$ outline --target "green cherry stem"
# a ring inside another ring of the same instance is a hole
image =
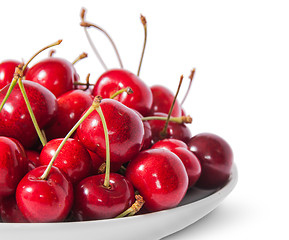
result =
[[[107,125],[105,119],[100,105],[99,104],[97,108],[96,106],[96,111],[97,111],[101,119],[103,126],[105,138],[106,150],[106,163],[105,168],[106,166],[105,175],[105,180],[103,185],[107,188],[111,187],[110,186],[110,153],[110,149],[109,138]]]
[[[46,138],[43,135],[41,129],[40,129],[34,114],[30,103],[24,87],[23,83],[21,79],[19,79],[18,82],[18,84],[24,99],[26,105],[30,116],[36,131],[41,142],[43,146],[45,146],[47,142]]]
[[[190,76],[189,77],[189,81],[190,79],[189,85],[187,89],[186,93],[183,98],[183,100],[182,100],[180,105],[182,106],[186,99],[190,91],[192,82],[195,74],[195,67],[191,72]]]
[[[142,24],[144,28],[144,42],[142,52],[140,61],[138,69],[137,76],[139,76],[140,72],[143,59],[146,46],[147,38],[147,24],[146,19],[142,14],[140,18],[142,23]]]
[[[186,115],[188,116],[172,117],[170,117],[169,120],[169,122],[173,122],[181,124],[184,123],[192,123],[192,119],[190,115]],[[143,116],[142,121],[157,120],[161,120],[165,121],[169,118],[166,117],[156,116],[147,116],[149,117],[144,117]]]
[[[74,65],[79,61],[82,59],[87,58],[88,54],[84,52],[78,56],[72,63]]]
[[[56,151],[54,155],[50,161],[46,169],[40,179],[44,180],[47,179],[47,178],[55,160],[60,152],[65,143],[71,136],[82,122],[94,111],[99,104],[99,96],[96,96],[94,100],[91,107],[89,107],[87,111],[85,113],[78,121],[68,133],[62,141]]]
[[[134,215],[141,209],[145,202],[142,196],[138,194],[136,195],[135,196],[136,200],[131,207],[130,207],[122,213],[120,214],[116,217],[114,218],[119,218],[127,216],[132,216]]]
[[[123,88],[113,94],[110,98],[113,99],[117,96],[124,92],[126,92],[128,94],[132,94],[133,92],[133,90],[129,87],[125,87],[127,88]]]
[[[176,94],[175,95],[169,111],[165,125],[163,129],[160,133],[160,136],[164,138],[165,138],[167,133],[167,129],[170,117],[175,103],[180,89],[183,79],[183,75],[181,75],[179,83]]]

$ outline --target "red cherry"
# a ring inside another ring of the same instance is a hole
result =
[[[196,186],[201,188],[208,189],[212,189],[220,187],[224,185],[228,180],[230,176],[233,160],[233,153],[231,148],[227,142],[223,139],[215,134],[207,133],[202,133],[195,136],[189,140],[188,145],[189,149],[196,155],[200,162],[202,168],[202,172],[200,178],[196,184]]]
[[[159,112],[165,113],[168,114],[175,96],[174,95],[169,89],[163,86],[157,85],[156,86],[152,86],[151,89],[153,96],[152,113]],[[181,113],[182,110],[180,104],[176,101],[173,108],[171,115],[173,117],[177,117],[182,116]]]
[[[84,111],[92,105],[93,99],[92,95],[88,94],[88,93],[81,90],[73,90],[63,94],[57,98],[58,108],[54,123],[53,125],[46,129],[45,133],[48,140],[59,138],[64,138],[66,135],[79,119]]]
[[[67,175],[69,180],[73,183],[77,183],[86,177],[90,175],[91,171],[91,158],[89,154],[82,144],[78,141],[74,139],[68,139],[65,143],[57,157],[53,165],[63,171]],[[58,139],[54,139],[50,141],[45,145],[40,154],[40,165],[48,165],[62,141],[64,139],[60,138]]]
[[[110,187],[106,187],[102,184],[104,184],[105,174],[91,176],[83,180],[76,186],[75,191],[75,198],[73,210],[74,215],[77,220],[91,220],[112,218],[115,217],[124,211],[132,205],[134,201],[134,190],[132,185],[124,176],[114,173],[110,173]]]
[[[126,176],[128,179],[144,198],[145,202],[145,208],[151,211],[157,211],[171,208],[177,206],[183,198],[188,188],[188,176],[185,168],[181,160],[176,155],[165,149],[150,149],[140,153],[137,157],[130,162],[126,171]]]
[[[0,114],[0,135],[14,138],[20,141],[22,145],[26,148],[30,148],[34,146],[38,139],[38,136],[35,129],[21,93],[20,89],[18,85],[16,85],[4,106]],[[57,104],[55,96],[47,89],[39,84],[30,81],[22,80],[33,111],[36,119],[40,128],[42,129],[48,125],[51,121],[55,115],[57,111]],[[0,93],[0,101],[1,103],[5,96],[9,86],[5,86]]]
[[[11,195],[11,196],[4,198],[0,201],[0,216],[3,222],[12,223],[26,223],[28,222],[26,218],[24,217],[22,213],[19,209],[14,195]]]
[[[40,162],[39,157],[40,159],[40,153],[38,151],[32,150],[26,150],[26,152],[28,163],[28,169],[29,171],[39,166],[40,166]]]
[[[143,139],[144,131],[143,123],[138,115],[131,109],[116,100],[110,99],[103,99],[101,105],[104,117],[105,117],[108,129],[108,133],[110,142],[110,146],[111,162],[125,163],[135,157],[140,151]],[[105,137],[102,123],[99,114],[95,111],[89,115],[77,129],[77,134],[79,139],[85,147],[91,151],[96,152],[104,160],[106,156],[106,152]]]
[[[164,139],[160,141],[159,141],[152,146],[151,148],[155,149],[157,148],[166,149],[170,151],[174,150],[174,149],[179,147],[188,149],[188,146],[183,141],[176,139]]]
[[[28,171],[27,166],[27,162],[26,155],[23,148],[17,140],[6,137],[0,136],[0,198],[8,196],[14,193],[16,189],[17,185],[22,178]]]
[[[73,187],[72,185],[58,168],[52,167],[47,179],[44,180],[40,179],[46,168],[46,166],[40,166],[26,174],[19,184],[16,191],[16,198],[17,204],[20,210],[26,219],[30,222],[55,222],[62,221],[66,218],[70,211],[73,203]]]
[[[10,84],[13,78],[15,72],[15,68],[20,64],[20,62],[15,60],[7,60],[1,63],[0,64],[0,90],[8,84]]]
[[[109,98],[116,92],[126,87],[130,87],[133,91],[133,94],[121,93],[123,94],[118,95],[115,99],[119,101],[125,105],[140,112],[143,116],[147,116],[150,112],[152,104],[153,99],[152,97],[152,93],[149,87],[138,77],[132,73],[128,71],[121,69],[115,69],[107,71],[98,79],[92,92],[94,96],[100,95],[104,98]]]
[[[180,140],[186,143],[192,136],[190,131],[188,127],[184,124],[177,123],[173,122],[168,122],[168,127],[166,133],[167,133],[165,138],[171,138]],[[152,133],[152,142],[153,144],[164,138],[160,135],[165,125],[165,121],[161,120],[150,120],[148,121],[151,127]],[[154,115],[156,116],[167,117],[167,114],[161,113],[155,113]]]
[[[38,83],[50,90],[56,97],[58,97],[68,91],[73,90],[74,86],[73,83],[78,80],[78,76],[74,67],[71,63],[64,59],[58,58],[50,57],[39,62],[33,66],[27,71],[26,76],[26,80],[30,80]]]

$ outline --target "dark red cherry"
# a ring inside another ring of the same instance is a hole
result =
[[[32,150],[27,150],[24,152],[26,152],[28,163],[28,169],[29,171],[39,166],[40,166],[40,160],[39,162],[40,154],[38,151]]]
[[[110,187],[106,187],[102,184],[104,184],[105,174],[95,175],[87,178],[83,180],[76,186],[75,191],[75,198],[73,210],[74,217],[78,220],[92,220],[112,218],[115,217],[124,211],[132,205],[134,201],[134,190],[132,184],[123,176],[119,174],[115,173],[110,173]]]
[[[20,63],[19,61],[13,60],[7,60],[0,63],[0,89],[1,89],[6,86],[6,85],[11,83],[12,80],[14,75],[15,69]]]
[[[177,155],[165,149],[150,149],[139,153],[137,157],[130,162],[126,170],[126,176],[128,179],[139,192],[145,201],[145,208],[151,211],[157,211],[171,208],[177,206],[183,198],[188,188],[188,176],[184,165]]]
[[[121,93],[123,94],[118,95],[115,99],[119,101],[128,107],[136,110],[144,116],[146,116],[150,114],[153,99],[152,97],[152,93],[149,87],[138,77],[132,73],[128,71],[121,69],[114,69],[105,72],[97,81],[93,90],[92,94],[95,96],[99,95],[105,98],[109,98],[116,92],[126,87],[131,87],[133,94]]]
[[[233,160],[233,153],[231,148],[227,142],[222,138],[214,134],[210,133],[201,133],[191,138],[188,142],[188,146],[190,150],[196,155],[200,162],[202,168],[202,172],[200,178],[196,184],[197,187],[208,189],[212,189],[220,187],[224,185],[228,180],[230,176]]]
[[[140,118],[135,112],[135,111],[127,107],[118,101],[111,99],[103,99],[100,105],[107,124],[110,146],[111,162],[125,163],[135,157],[139,152],[142,145],[144,130],[143,124]],[[89,115],[77,129],[77,134],[79,139],[86,148],[98,154],[101,158],[105,160],[106,154],[105,136],[102,123],[99,114],[95,111]]]
[[[41,166],[36,168],[25,175],[18,185],[16,192],[16,198],[17,204],[20,210],[26,219],[30,222],[57,222],[62,221],[66,218],[70,211],[73,203],[73,187],[71,183],[59,169],[53,166],[51,169],[47,179],[40,179],[46,168],[46,166]]]
[[[190,131],[188,127],[184,124],[177,123],[173,122],[169,122],[168,125],[165,138],[171,138],[180,140],[186,143],[192,136]],[[161,135],[162,130],[163,130],[165,125],[165,121],[163,120],[150,120],[148,121],[151,127],[152,133],[152,142],[153,144],[164,138]],[[155,113],[154,115],[156,116],[167,117],[167,114],[161,113]]]
[[[20,211],[16,202],[15,195],[10,195],[12,196],[9,196],[0,200],[0,218],[1,218],[3,222],[10,223],[26,223],[28,222],[26,218],[23,215],[21,211]]]
[[[18,85],[16,85],[4,106],[0,114],[0,135],[14,138],[18,140],[26,148],[31,148],[37,143],[38,137],[34,126],[28,111],[22,94]],[[55,96],[47,89],[39,84],[34,82],[23,80],[23,84],[24,86],[33,111],[36,119],[40,128],[42,129],[49,125],[55,116],[57,111],[57,104]],[[0,93],[0,103],[4,98],[9,86],[5,86]]]
[[[26,76],[26,80],[30,80],[38,83],[50,90],[56,97],[58,97],[66,92],[71,91],[74,87],[74,82],[78,80],[78,76],[74,67],[70,62],[62,58],[58,58],[50,57],[39,62],[33,66],[27,71]]]
[[[22,178],[28,171],[27,166],[27,162],[26,155],[23,148],[18,141],[4,136],[0,136],[0,199],[7,196],[11,195],[15,192],[17,185]]]
[[[163,86],[157,85],[156,86],[152,86],[151,89],[153,95],[152,114],[156,112],[159,112],[168,114],[172,104],[175,96],[174,95],[169,89]],[[180,104],[176,101],[173,108],[171,115],[173,117],[177,117],[181,116],[182,110]]]
[[[67,175],[69,180],[74,184],[79,182],[86,177],[90,175],[91,171],[92,164],[91,162],[91,158],[88,152],[82,144],[78,141],[74,139],[70,138],[65,143],[57,157],[53,165],[63,171]],[[40,158],[39,160],[41,165],[48,165],[62,141],[64,139],[60,138],[58,139],[54,139],[50,141],[45,145],[40,154]]]
[[[70,130],[76,123],[80,118],[82,114],[85,110],[91,106],[93,99],[92,95],[88,93],[81,90],[74,90],[67,92],[57,98],[58,108],[54,123],[45,131],[47,139],[49,140],[57,138],[64,138]]]

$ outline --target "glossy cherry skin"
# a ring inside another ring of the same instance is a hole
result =
[[[134,189],[131,183],[123,176],[119,174],[115,173],[110,173],[110,186],[111,187],[107,188],[103,185],[104,183],[105,174],[95,175],[87,178],[83,180],[76,186],[75,191],[75,198],[73,210],[73,214],[76,219],[81,221],[86,220],[92,220],[113,218],[115,217],[130,207],[134,202]]]
[[[26,152],[28,163],[28,171],[29,171],[39,166],[40,166],[40,162],[39,157],[40,159],[40,153],[38,151],[32,150],[27,150],[24,152]]]
[[[157,211],[171,208],[177,206],[183,198],[188,188],[188,176],[183,163],[176,155],[165,149],[150,149],[142,152],[134,159],[129,164],[125,174],[128,179],[139,192],[145,201],[145,208],[150,211]]]
[[[214,134],[210,133],[202,133],[192,137],[188,143],[189,149],[196,155],[200,162],[202,168],[202,172],[200,178],[196,184],[197,187],[207,189],[212,189],[216,188],[221,187],[227,182],[230,176],[233,160],[233,153],[231,148],[227,142],[222,138]]]
[[[0,199],[7,196],[11,195],[15,192],[17,185],[22,178],[28,171],[26,155],[23,147],[19,146],[20,143],[11,138],[0,136]]]
[[[71,91],[74,87],[74,82],[78,80],[78,76],[74,67],[71,63],[64,59],[51,57],[43,60],[39,62],[33,66],[27,71],[26,76],[26,80],[30,80],[38,83],[50,90],[56,97],[58,97],[66,92]]]
[[[138,77],[134,74],[126,70],[120,69],[114,69],[105,72],[97,81],[91,94],[95,96],[99,95],[105,98],[110,98],[114,93],[123,88],[127,87],[131,87],[133,91],[133,94],[121,93],[123,94],[118,95],[115,99],[119,101],[128,107],[136,110],[144,116],[146,116],[150,114],[153,99],[152,97],[152,93],[149,87]]]
[[[163,86],[159,85],[154,85],[156,86],[152,86],[151,89],[153,96],[152,112],[150,113],[161,112],[167,114],[168,114],[171,107],[171,105],[174,99],[174,94],[167,88]],[[181,116],[182,110],[180,104],[176,101],[173,108],[171,115],[173,117],[177,117]]]
[[[57,98],[58,110],[53,125],[46,129],[45,133],[48,140],[59,138],[64,138],[70,130],[76,123],[80,118],[84,111],[92,105],[93,99],[92,95],[87,93],[82,90],[73,90],[68,92],[67,92]]]
[[[18,85],[16,85],[4,106],[0,114],[0,135],[14,138],[20,141],[22,145],[26,148],[31,148],[37,143],[38,137],[32,121],[28,111],[22,94]],[[30,81],[22,80],[29,100],[40,129],[44,128],[50,124],[56,114],[57,110],[57,104],[55,96],[47,89],[39,84]],[[3,100],[7,91],[9,86],[5,86],[0,93],[0,103]]]
[[[9,196],[0,200],[0,218],[1,218],[3,222],[10,223],[27,223],[28,221],[23,215],[21,211],[20,211],[16,202],[16,199],[14,195],[10,195],[12,196]]]
[[[6,85],[11,83],[12,80],[14,75],[15,69],[20,63],[19,61],[13,60],[7,60],[0,63],[0,89],[1,89],[6,86]]]
[[[167,130],[167,134],[165,138],[171,138],[180,140],[186,143],[192,136],[192,135],[189,129],[185,124],[181,124],[172,122],[169,122]],[[163,120],[150,120],[148,121],[151,127],[152,133],[152,142],[153,144],[163,139],[160,134],[163,129],[165,125],[165,121]],[[155,113],[154,115],[156,116],[167,117],[167,114],[161,113]]]
[[[195,155],[190,151],[189,150],[187,145],[183,142],[179,140],[175,139],[165,139],[158,142],[151,147],[151,149],[166,149],[177,155],[180,158],[184,165],[188,174],[189,182],[188,188],[190,188],[195,185],[201,174],[201,166],[199,161]]]
[[[52,164],[65,173],[70,181],[74,184],[79,182],[83,179],[90,175],[91,171],[92,164],[91,162],[91,158],[88,152],[85,148],[80,142],[76,140],[71,138],[66,141],[60,152],[55,160],[56,161]],[[48,165],[50,161],[54,155],[57,149],[62,142],[63,138],[55,139],[50,141],[45,145],[40,154],[40,158],[39,160],[41,165]]]
[[[47,179],[43,180],[40,179],[46,168],[46,166],[41,166],[36,168],[25,175],[18,185],[16,192],[16,198],[17,204],[20,210],[26,219],[30,222],[57,222],[62,221],[66,218],[70,211],[72,207],[73,201],[73,187],[71,183],[61,171],[57,167],[52,167]]]
[[[135,112],[135,111],[127,107],[118,101],[111,99],[103,99],[100,105],[107,125],[110,145],[110,157],[111,162],[125,163],[135,157],[139,152],[142,145],[144,130],[143,124],[140,118]],[[106,160],[106,151],[104,131],[102,123],[98,113],[94,110],[83,122],[77,129],[77,134],[79,139],[86,148],[98,154],[102,159]]]

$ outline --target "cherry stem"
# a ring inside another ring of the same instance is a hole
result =
[[[165,138],[167,134],[167,129],[170,117],[174,106],[179,92],[180,90],[181,85],[183,80],[183,75],[181,75],[179,83],[176,94],[175,95],[169,111],[165,125],[162,131],[160,132],[160,136],[163,138]]]
[[[183,98],[182,102],[181,100],[181,104],[182,106],[185,101],[190,91],[192,82],[195,74],[195,67],[191,72],[190,76],[189,77],[190,80],[188,88],[184,97]]]
[[[97,111],[101,119],[103,126],[105,138],[106,149],[106,153],[105,174],[105,180],[103,185],[107,188],[110,188],[110,149],[109,138],[107,125],[105,119],[100,105],[99,104],[97,108],[96,106],[96,111]]]
[[[134,196],[136,200],[131,207],[126,210],[122,213],[120,214],[116,217],[114,218],[119,218],[127,216],[132,216],[134,215],[141,209],[145,202],[142,196],[138,194]]]
[[[129,87],[125,87],[127,88],[123,88],[113,94],[110,98],[113,99],[117,96],[124,92],[126,92],[128,94],[132,94],[133,92],[133,90]]]
[[[14,76],[11,82],[8,90],[1,104],[0,109],[0,113],[3,108],[3,107],[11,93],[17,83],[19,79],[22,79],[23,75],[24,72],[28,65],[38,54],[47,49],[60,44],[62,41],[63,40],[58,40],[58,41],[47,46],[43,48],[33,55],[25,65],[24,64],[20,64],[15,70]]]
[[[75,64],[82,59],[86,58],[88,56],[87,53],[84,52],[78,56],[72,63],[74,65]]]
[[[173,122],[181,124],[184,123],[192,123],[192,119],[190,115],[186,116],[174,117],[170,117],[169,119],[169,122]],[[143,116],[142,121],[157,120],[161,120],[165,121],[169,118],[166,117],[156,116],[147,116],[149,117],[144,117]]]
[[[123,67],[123,65],[118,51],[116,46],[114,42],[110,36],[105,30],[98,26],[92,23],[86,22],[84,19],[85,14],[85,10],[82,10],[81,14],[82,22],[81,21],[80,26],[84,27],[85,29],[89,27],[93,27],[99,30],[104,33],[111,43],[117,56],[119,63],[122,69]]]
[[[53,57],[53,55],[54,55],[56,51],[53,49],[49,52],[49,57]]]
[[[142,52],[140,61],[138,69],[137,76],[139,76],[140,72],[143,59],[146,46],[147,38],[147,24],[146,19],[142,14],[140,18],[142,23],[142,24],[144,28],[144,42]]]
[[[82,122],[95,110],[99,103],[99,96],[96,96],[92,104],[85,113],[72,128],[65,137],[60,144],[51,160],[50,161],[46,169],[40,179],[45,180],[46,180],[52,167],[55,160],[60,152],[62,148],[66,142],[71,136]]]

